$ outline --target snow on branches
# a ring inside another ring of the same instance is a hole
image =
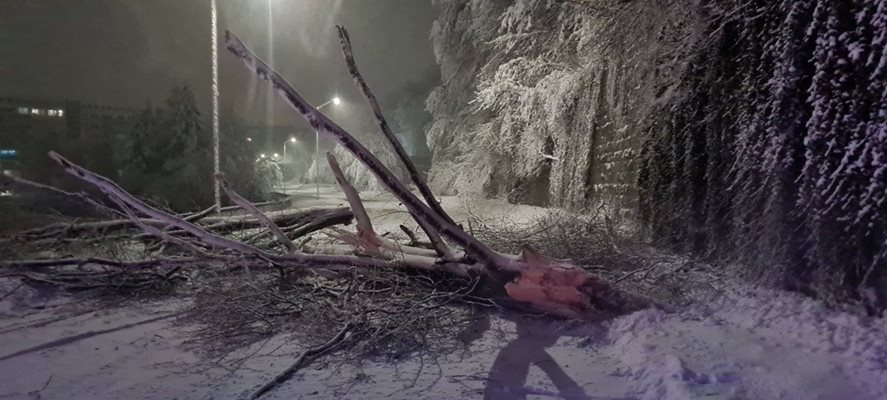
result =
[[[580,209],[617,197],[625,208],[635,209],[653,237],[695,252],[734,257],[756,267],[754,271],[787,285],[841,298],[871,298],[864,289],[887,277],[887,46],[887,0],[676,1],[652,0],[615,1],[459,0],[443,3],[432,35],[444,82],[425,103],[435,118],[427,139],[434,156],[430,182],[443,190],[501,196],[518,201]]]

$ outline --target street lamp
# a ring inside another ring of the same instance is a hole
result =
[[[318,199],[320,197],[319,180],[318,176],[319,170],[319,132],[315,129],[315,159],[314,178],[316,185],[316,195]],[[330,100],[316,107],[316,110],[320,111],[324,106],[331,104],[335,105],[339,105],[341,102],[340,97],[336,96]]]
[[[286,147],[287,143],[291,143],[295,144],[297,141],[295,137],[291,137],[290,139],[286,140],[283,144],[283,155],[282,162],[286,164]],[[285,195],[286,193],[286,188],[285,175],[284,173],[283,192]]]
[[[286,140],[283,144],[283,158],[285,161],[286,157],[286,147],[287,143],[291,143],[295,144],[297,141],[295,137],[291,137],[290,139]]]
[[[316,107],[318,111],[322,108],[330,104],[337,105],[339,105],[341,102],[340,98],[336,96],[330,100]]]
[[[211,62],[212,70],[212,116],[213,150],[213,170],[216,177],[220,175],[219,129],[219,87],[218,64],[217,25],[217,0],[211,0],[211,52],[212,58]],[[219,179],[213,179],[214,185],[214,204],[217,211],[221,209],[220,184]]]

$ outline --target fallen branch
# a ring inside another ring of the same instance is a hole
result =
[[[46,185],[23,178],[8,174],[4,172],[3,177],[21,185],[28,186],[61,194],[65,196],[72,197],[79,199],[94,207],[95,209],[112,215],[119,214],[114,210],[92,199],[85,193],[78,193],[66,191],[52,186]]]
[[[270,219],[255,206],[234,191],[229,186],[227,181],[221,176],[216,177],[222,188],[230,200],[254,216],[258,222],[272,233],[283,246],[287,249],[290,254],[294,253],[298,250],[292,242],[271,219]]]
[[[381,239],[374,230],[370,219],[357,191],[345,177],[341,170],[337,161],[332,153],[327,153],[327,159],[333,174],[340,188],[345,195],[356,220],[357,237],[368,246],[376,249],[382,245]]]
[[[394,149],[396,154],[406,168],[411,178],[428,205],[439,215],[449,223],[455,225],[452,219],[441,206],[412,161],[394,134],[382,112],[377,100],[359,70],[355,61],[349,35],[346,29],[338,24],[337,29],[343,54],[350,74],[368,102],[383,134]]]
[[[267,64],[252,53],[235,35],[228,31],[226,35],[227,46],[230,52],[242,60],[246,66],[262,79],[268,80],[272,85],[315,130],[322,134],[331,136],[366,166],[386,189],[401,201],[418,223],[446,235],[452,240],[460,245],[469,253],[486,264],[488,268],[516,273],[521,269],[511,263],[512,259],[494,251],[431,209],[414,195],[403,183],[399,181],[381,161],[351,135],[307,102],[292,86]]]
[[[305,367],[315,360],[346,340],[346,335],[354,329],[358,325],[353,322],[348,322],[332,339],[320,346],[307,350],[299,355],[294,363],[256,391],[249,396],[249,399],[254,400],[259,398],[290,378],[300,369]]]
[[[80,266],[91,265],[117,267],[123,269],[139,269],[155,267],[164,267],[202,263],[208,260],[201,258],[194,257],[180,258],[163,258],[135,261],[121,261],[98,257],[89,257],[85,258],[67,258],[53,259],[31,260],[0,260],[0,268],[11,269],[36,269],[52,267],[69,266]]]

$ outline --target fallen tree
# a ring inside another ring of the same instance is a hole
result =
[[[653,305],[651,300],[616,288],[613,284],[566,261],[547,258],[528,248],[515,255],[496,251],[466,232],[442,209],[407,156],[397,152],[424,199],[418,197],[354,137],[314,108],[280,75],[255,55],[232,33],[226,32],[227,48],[260,78],[269,81],[274,89],[320,134],[335,140],[368,168],[384,187],[400,201],[427,236],[432,249],[403,244],[380,237],[374,230],[358,193],[339,170],[335,157],[328,153],[328,161],[350,205],[351,213],[341,210],[295,214],[279,212],[269,216],[228,187],[221,176],[217,177],[229,199],[252,217],[238,221],[209,218],[206,212],[183,216],[156,208],[134,197],[112,181],[79,166],[53,151],[49,156],[69,174],[98,188],[128,220],[97,223],[99,228],[120,225],[136,226],[148,235],[164,243],[181,249],[188,257],[132,261],[115,265],[126,268],[137,268],[149,265],[220,264],[231,266],[271,266],[283,270],[401,268],[426,270],[454,276],[478,278],[485,293],[512,307],[540,311],[567,318],[595,319],[601,316],[629,311]],[[386,138],[398,149],[400,145],[390,131],[372,92],[357,68],[347,31],[339,26],[339,36],[348,69],[370,104]],[[293,241],[309,232],[350,221],[352,212],[357,222],[355,233],[336,228],[329,233],[341,243],[331,245],[306,246]],[[96,263],[97,259],[78,260],[30,260],[1,262],[4,267],[33,267],[51,265]],[[234,225],[237,229],[262,227],[263,231],[247,240],[225,236],[226,230]],[[253,239],[257,236],[271,237],[274,243],[256,246]],[[203,219],[204,225],[199,225],[195,219]],[[46,232],[36,231],[38,237]]]
[[[405,244],[377,233],[356,189],[343,174],[335,157],[328,152],[327,160],[350,208],[265,212],[230,188],[222,175],[216,177],[229,200],[244,214],[237,216],[213,216],[214,208],[182,216],[153,206],[132,195],[112,181],[86,169],[51,151],[50,157],[69,174],[101,191],[116,208],[112,213],[125,218],[111,221],[54,225],[25,232],[10,240],[30,243],[87,235],[92,241],[115,240],[145,244],[145,256],[137,259],[117,259],[99,256],[0,261],[0,271],[6,275],[17,275],[32,283],[54,285],[77,291],[108,285],[127,290],[166,285],[180,280],[179,274],[197,270],[278,269],[282,276],[296,275],[296,282],[279,281],[281,285],[294,285],[308,292],[287,292],[262,290],[247,282],[211,284],[197,294],[197,304],[211,311],[195,313],[196,317],[217,325],[206,337],[234,339],[244,332],[274,325],[273,317],[289,317],[301,314],[320,316],[334,309],[342,319],[357,319],[326,345],[309,351],[274,381],[254,394],[255,399],[341,340],[344,333],[379,314],[401,319],[395,324],[362,328],[361,334],[378,343],[392,336],[391,332],[406,332],[435,317],[452,301],[479,302],[573,319],[594,320],[661,304],[632,293],[567,261],[546,257],[525,246],[516,255],[499,252],[456,224],[438,202],[390,130],[375,97],[357,68],[347,31],[339,26],[339,36],[348,70],[365,96],[386,139],[390,141],[421,196],[417,196],[357,139],[306,102],[295,88],[249,50],[236,36],[226,31],[227,48],[255,74],[268,82],[318,133],[336,141],[369,170],[386,190],[402,203],[428,239],[426,243],[405,226],[400,226],[409,239]],[[398,290],[405,281],[393,273],[421,273],[421,280],[435,287],[427,295]],[[348,300],[359,295],[377,298],[374,304],[353,304]],[[318,230],[328,235],[333,241],[312,240]],[[339,282],[320,281],[317,276],[331,276]],[[355,219],[355,231],[341,228]],[[311,299],[302,305],[296,298]],[[313,274],[292,274],[288,272],[309,272]],[[436,285],[448,287],[439,292]]]

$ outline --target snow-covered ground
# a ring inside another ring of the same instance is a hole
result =
[[[469,399],[565,398],[580,399],[887,399],[887,319],[867,319],[828,309],[817,302],[792,293],[754,287],[729,277],[711,281],[720,296],[670,314],[652,308],[596,324],[529,319],[512,315],[481,315],[459,338],[461,350],[446,354],[419,353],[396,363],[326,357],[267,395],[268,399]],[[209,357],[188,340],[189,325],[175,321],[184,299],[114,307],[72,303],[70,298],[49,296],[22,286],[0,303],[0,399],[240,399],[289,365],[304,346],[281,335],[225,356]],[[498,218],[523,219],[543,210],[486,200],[473,201],[445,198],[444,205],[451,209],[469,207]],[[388,197],[367,195],[367,205],[379,226],[390,227],[407,219]],[[306,207],[340,201],[332,189],[318,200],[299,194]],[[0,297],[18,285],[8,279],[0,284]]]

